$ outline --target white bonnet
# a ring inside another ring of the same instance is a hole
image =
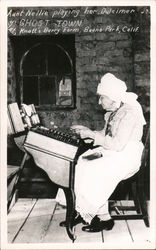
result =
[[[101,81],[98,85],[97,90],[97,94],[101,95],[105,95],[109,97],[113,101],[126,103],[132,106],[135,106],[136,109],[138,114],[138,118],[140,117],[141,120],[143,125],[147,123],[146,122],[144,118],[141,106],[137,100],[138,96],[135,93],[131,92],[126,92],[127,88],[125,82],[119,79],[112,74],[111,73],[106,73],[101,79]]]
[[[101,78],[101,82],[98,85],[97,90],[97,94],[101,95],[105,95],[109,97],[111,100],[116,101],[122,101],[124,99],[125,93],[127,89],[126,83],[116,77],[112,74],[111,73],[107,73]]]

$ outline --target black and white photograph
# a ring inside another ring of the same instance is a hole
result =
[[[1,249],[155,249],[156,245],[155,211],[156,207],[155,192],[156,175],[155,164],[155,110],[155,61],[154,32],[156,21],[153,16],[156,9],[156,1],[76,1],[8,1],[2,0],[1,5],[1,121],[1,194]]]

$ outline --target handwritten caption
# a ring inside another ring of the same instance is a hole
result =
[[[80,8],[67,9],[63,8],[51,9],[31,8],[27,9],[26,8],[16,9],[10,8],[8,11],[8,30],[11,34],[15,35],[34,34],[54,34],[56,35],[60,33],[92,33],[113,32],[122,33],[131,32],[135,33],[140,31],[139,25],[131,26],[123,24],[111,24],[106,24],[101,21],[93,22],[93,19],[106,17],[110,15],[112,16],[117,15],[123,16],[128,15],[135,14],[136,11],[135,8],[121,8],[104,7],[92,8],[88,7]],[[144,8],[140,10],[140,14],[150,14],[148,8]]]

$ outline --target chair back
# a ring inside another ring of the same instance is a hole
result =
[[[150,127],[149,124],[146,130],[145,140],[144,145],[144,149],[142,154],[141,163],[141,168],[142,168],[146,167],[149,159],[150,145]]]

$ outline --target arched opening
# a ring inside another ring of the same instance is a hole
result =
[[[38,43],[25,52],[21,59],[20,66],[20,71],[22,90],[22,102],[29,104],[33,103],[37,106],[47,105],[56,106],[73,106],[73,100],[73,65],[72,60],[67,51],[61,46],[56,44],[48,43]]]
[[[76,75],[75,64],[76,66],[75,57],[76,59],[75,50],[75,35],[38,36],[35,35],[31,36],[13,36],[10,38],[14,52],[15,68],[15,73],[16,79],[15,84],[16,98],[19,105],[22,103],[30,104],[34,103],[37,110],[53,110],[71,108],[75,108],[76,94]]]

